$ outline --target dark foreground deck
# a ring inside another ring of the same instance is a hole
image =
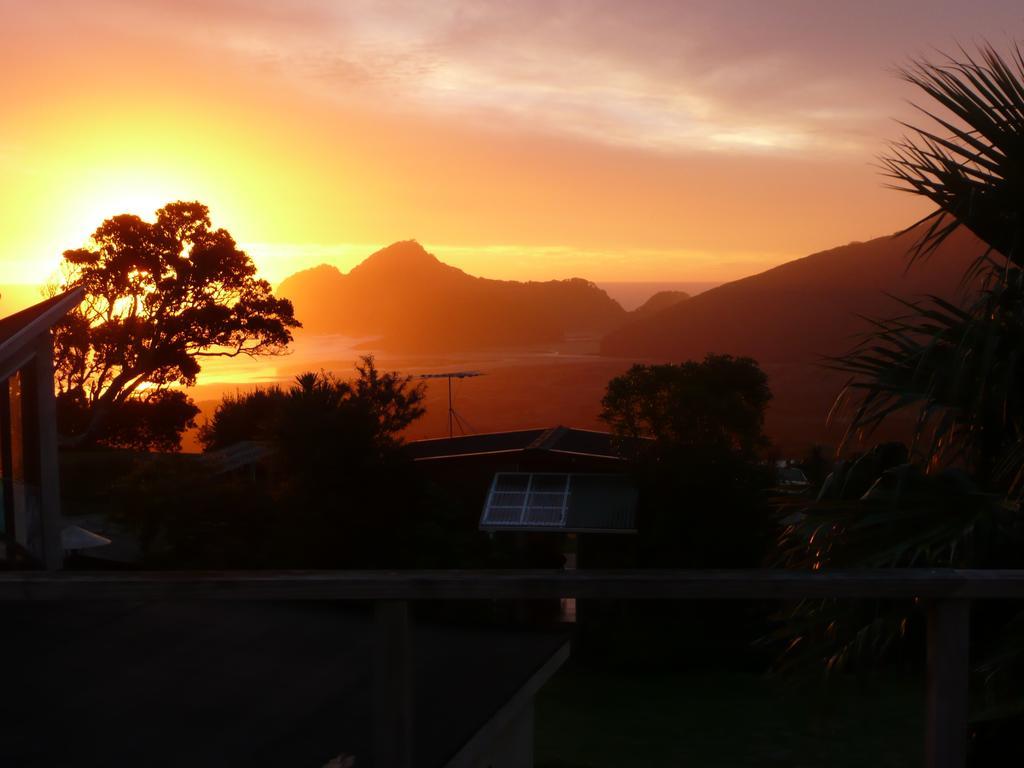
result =
[[[0,649],[6,670],[0,698],[0,765],[24,768],[74,766],[218,767],[318,768],[340,754],[354,755],[359,768],[372,765],[373,659],[377,638],[372,612],[330,602],[80,602],[3,604]],[[568,654],[563,633],[449,628],[425,624],[417,625],[411,661],[412,708],[416,712],[410,764],[432,768],[445,765],[548,664],[545,680]]]
[[[8,662],[30,661],[18,687],[44,674],[50,700],[31,701],[31,707],[53,707],[65,695],[75,697],[76,675],[102,686],[104,669],[89,671],[90,661],[119,667],[113,673],[146,689],[148,670],[165,665],[176,701],[198,701],[201,709],[218,696],[230,696],[218,686],[202,687],[202,672],[186,673],[208,648],[227,642],[206,667],[220,673],[214,658],[227,658],[226,680],[239,684],[243,699],[283,681],[301,688],[320,677],[332,676],[325,689],[348,686],[354,699],[369,697],[372,715],[348,735],[346,717],[356,717],[328,694],[310,697],[314,711],[289,715],[284,704],[258,717],[246,713],[224,727],[222,754],[243,746],[245,732],[266,728],[238,765],[270,765],[263,756],[305,754],[318,759],[372,732],[370,751],[378,768],[436,765],[426,753],[436,723],[441,722],[437,708],[494,707],[478,703],[491,673],[536,641],[536,655],[523,672],[557,656],[560,639],[469,638],[448,650],[417,627],[414,644],[407,602],[416,600],[546,599],[556,596],[607,599],[758,599],[758,600],[834,597],[924,600],[928,608],[927,676],[927,731],[925,736],[927,768],[963,768],[966,757],[969,621],[971,600],[1024,599],[1024,571],[964,571],[934,569],[855,570],[857,571],[440,571],[440,572],[0,573],[0,600],[20,602],[21,621],[37,625],[35,633],[22,634],[22,645],[3,651]],[[133,609],[153,619],[141,638],[119,637],[99,618],[93,626],[93,645],[72,640],[41,648],[35,638],[53,644],[59,623],[93,609],[81,604],[69,609],[68,601],[143,602]],[[267,632],[265,608],[216,601],[375,601],[373,634],[333,617],[324,623],[328,605],[292,605],[275,609],[285,612],[295,627],[269,633],[275,640],[246,643],[245,637]],[[130,705],[104,719],[101,712],[80,715],[88,725],[74,726],[63,747],[72,751],[74,738],[126,739],[134,750],[151,749],[156,734],[133,740]],[[171,721],[159,733],[184,742],[185,727],[205,722],[172,709],[156,712]],[[181,610],[189,643],[182,651],[180,624],[151,601],[189,601]],[[300,744],[305,723],[321,723],[331,742]],[[67,717],[89,709],[96,700],[87,696],[61,710]],[[497,645],[510,650],[461,666],[481,652],[477,646]],[[56,733],[60,724],[40,718],[36,736]],[[289,720],[299,736],[289,737],[277,726]],[[146,692],[140,706],[164,700],[161,695]],[[118,661],[124,645],[136,645],[127,662]],[[148,642],[156,642],[161,655],[147,653]],[[192,634],[212,633],[206,641],[192,641]],[[37,629],[41,620],[57,625],[44,631]],[[148,758],[139,764],[174,765]],[[372,679],[346,670],[370,670]],[[5,726],[21,722],[4,714]]]

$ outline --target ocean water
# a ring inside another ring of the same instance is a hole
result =
[[[680,290],[695,295],[721,284],[720,282],[680,281],[676,282],[662,281],[613,281],[595,283],[628,310],[635,309],[657,292],[665,290]],[[4,316],[36,303],[44,298],[39,286],[23,284],[1,284],[0,289],[0,316]]]
[[[621,282],[596,282],[609,296],[617,301],[627,310],[634,310],[657,292],[669,290],[683,291],[693,296],[722,284],[721,282],[698,281],[680,282],[662,282],[625,281]]]

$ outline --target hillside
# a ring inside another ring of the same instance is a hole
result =
[[[391,351],[448,352],[499,346],[512,346],[559,341],[571,335],[600,336],[623,323],[627,313],[601,289],[582,279],[522,283],[474,277],[435,258],[414,241],[402,241],[379,250],[346,274],[327,264],[289,276],[277,289],[278,294],[292,300],[307,333],[382,337],[374,346]]]
[[[683,291],[669,290],[663,290],[654,294],[638,307],[630,313],[630,321],[654,315],[690,298],[689,294]]]
[[[908,267],[906,253],[914,238],[911,234],[846,245],[798,259],[753,276],[725,284],[612,331],[601,343],[605,355],[673,359],[699,358],[710,352],[748,355],[766,363],[809,362],[845,351],[867,327],[864,317],[888,316],[900,309],[888,294],[910,299],[931,293],[954,299],[965,267],[982,252],[979,243],[966,231],[950,239],[943,248],[926,261]]]
[[[843,433],[842,421],[830,428],[825,425],[827,415],[847,376],[821,367],[822,356],[839,355],[852,347],[869,326],[865,318],[898,315],[901,308],[889,295],[913,299],[930,293],[955,300],[961,293],[960,281],[965,267],[984,250],[972,235],[964,231],[949,239],[936,254],[908,268],[907,251],[914,239],[913,234],[890,236],[834,248],[799,259],[759,274],[714,288],[652,315],[638,319],[608,334],[602,342],[602,355],[635,360],[674,361],[703,358],[708,352],[752,356],[765,368],[775,397],[767,415],[766,429],[774,442],[792,449],[813,442],[835,444]],[[908,422],[895,419],[877,437],[906,438]]]

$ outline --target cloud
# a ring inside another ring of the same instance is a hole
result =
[[[994,0],[980,9],[948,1],[825,3],[808,0],[736,0],[726,3],[686,3],[652,0],[625,3],[613,0],[518,0],[514,3],[480,3],[467,0],[347,0],[297,0],[287,3],[264,0],[96,0],[86,14],[64,6],[81,23],[102,23],[130,34],[155,35],[212,49],[250,62],[295,87],[343,104],[354,100],[381,108],[453,115],[472,124],[531,130],[659,151],[873,153],[902,87],[885,70],[931,43],[942,45],[954,37],[997,33],[1021,15],[1008,0]]]

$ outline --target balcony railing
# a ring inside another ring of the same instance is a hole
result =
[[[638,600],[791,600],[809,598],[855,598],[920,599],[927,604],[927,661],[926,768],[962,768],[966,761],[970,605],[973,600],[1024,599],[1024,570],[883,569],[809,572],[776,570],[737,570],[431,571],[270,571],[248,572],[0,572],[0,600],[212,599],[217,600],[342,600],[375,601],[379,640],[375,651],[373,708],[375,765],[385,768],[410,767],[409,735],[412,731],[411,630],[408,602],[419,600],[520,600],[574,598]]]

